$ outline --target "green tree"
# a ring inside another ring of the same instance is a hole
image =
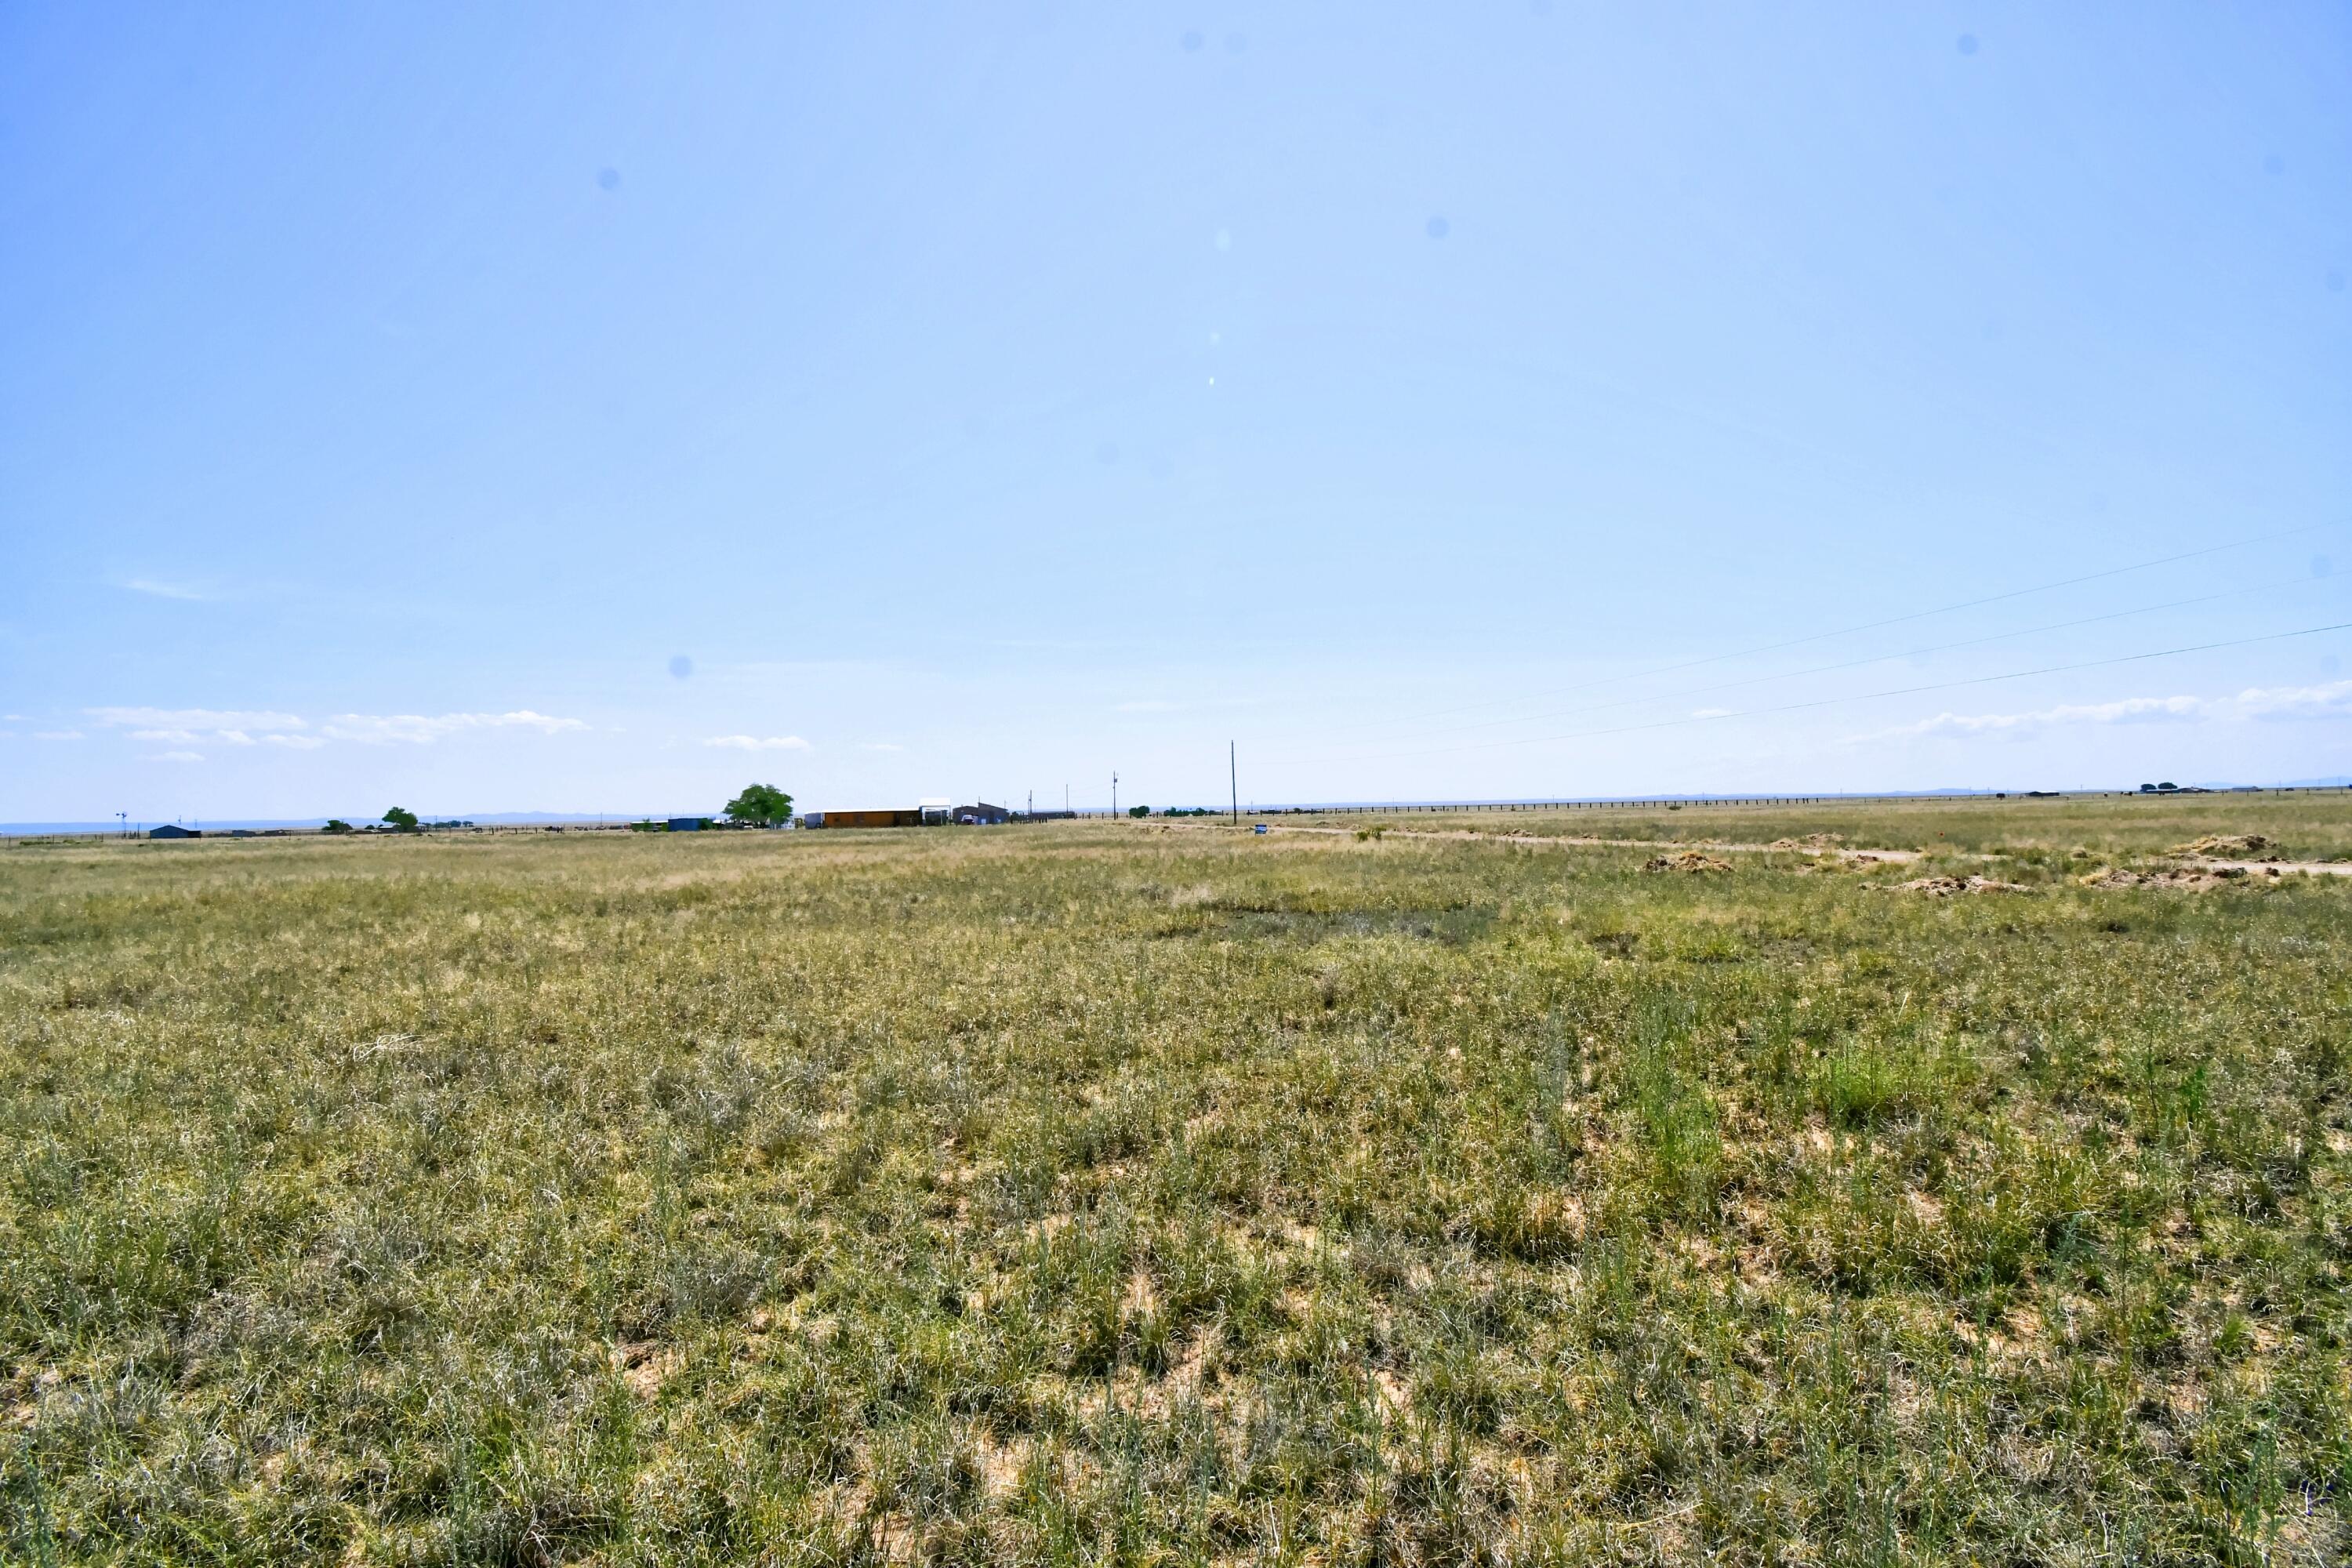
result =
[[[755,783],[745,787],[741,793],[725,807],[725,815],[734,821],[765,826],[780,825],[791,819],[793,797],[772,785]]]
[[[415,813],[396,805],[386,812],[382,820],[398,831],[406,832],[418,830],[418,819]]]
[[[321,830],[328,834],[347,834],[353,831],[351,824],[340,818],[330,818]]]
[[[1133,818],[1141,818],[1148,817],[1150,814],[1150,808],[1147,805],[1139,805],[1129,808],[1128,815]]]

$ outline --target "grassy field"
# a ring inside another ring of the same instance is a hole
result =
[[[1712,874],[1644,873],[1651,850],[1120,824],[921,832],[118,845],[0,851],[0,1554],[28,1562],[2338,1562],[2351,1543],[2352,879],[2256,877],[2202,891],[2082,885],[2200,833],[2262,831],[2302,858],[2352,853],[2352,800],[2274,797],[1496,816],[1496,831],[1764,840],[1821,831],[1931,854],[1907,866],[1746,853]],[[1931,899],[1898,884],[1934,871],[1991,874],[2025,890]]]
[[[1473,811],[1353,813],[1296,818],[1281,816],[1255,819],[1279,823],[1296,820],[1349,826],[1384,823],[1397,828],[1634,838],[1720,838],[1758,844],[1823,832],[1862,834],[1854,842],[1898,847],[2017,853],[2033,857],[2081,848],[2090,857],[2155,854],[2206,835],[2257,833],[2278,839],[2295,858],[2317,860],[2352,858],[2352,792],[2266,792],[2226,795],[2080,796],[2052,799],[1920,798],[1855,805],[1594,807],[1549,812]]]

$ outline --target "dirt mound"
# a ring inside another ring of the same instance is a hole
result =
[[[2208,835],[2189,843],[2174,847],[2171,853],[2190,856],[2219,858],[2254,858],[2275,848],[2275,841],[2260,833],[2231,836]]]
[[[1696,874],[1730,871],[1732,868],[1729,862],[1693,850],[1686,850],[1677,854],[1654,856],[1643,865],[1643,870],[1652,873],[1678,872]]]
[[[1767,847],[1776,850],[1808,850],[1823,851],[1832,849],[1844,843],[1844,835],[1827,832],[1817,832],[1800,838],[1784,837],[1774,841]]]
[[[2023,885],[1971,875],[1968,877],[1934,876],[1918,879],[1901,884],[1901,890],[1921,893],[1935,897],[1948,897],[1959,894],[2025,891]]]

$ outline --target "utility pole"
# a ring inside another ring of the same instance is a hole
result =
[[[127,838],[129,836],[127,826],[127,812],[117,811],[120,836]]]
[[[1232,826],[1238,826],[1237,765],[1235,742],[1229,739],[1229,782],[1232,791]]]
[[[1118,779],[1115,770],[1111,776],[1111,807],[1109,815],[1115,820],[1118,815],[1118,803],[1117,791]]]

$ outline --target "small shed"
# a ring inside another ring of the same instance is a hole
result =
[[[667,819],[667,830],[671,832],[692,832],[703,830],[708,825],[708,819],[700,816],[674,816]]]
[[[1006,807],[983,802],[955,808],[952,819],[956,824],[970,825],[1000,825],[1009,823],[1013,814]]]
[[[166,824],[149,831],[147,837],[152,839],[175,839],[198,838],[204,836],[201,830],[188,828],[172,824]]]

